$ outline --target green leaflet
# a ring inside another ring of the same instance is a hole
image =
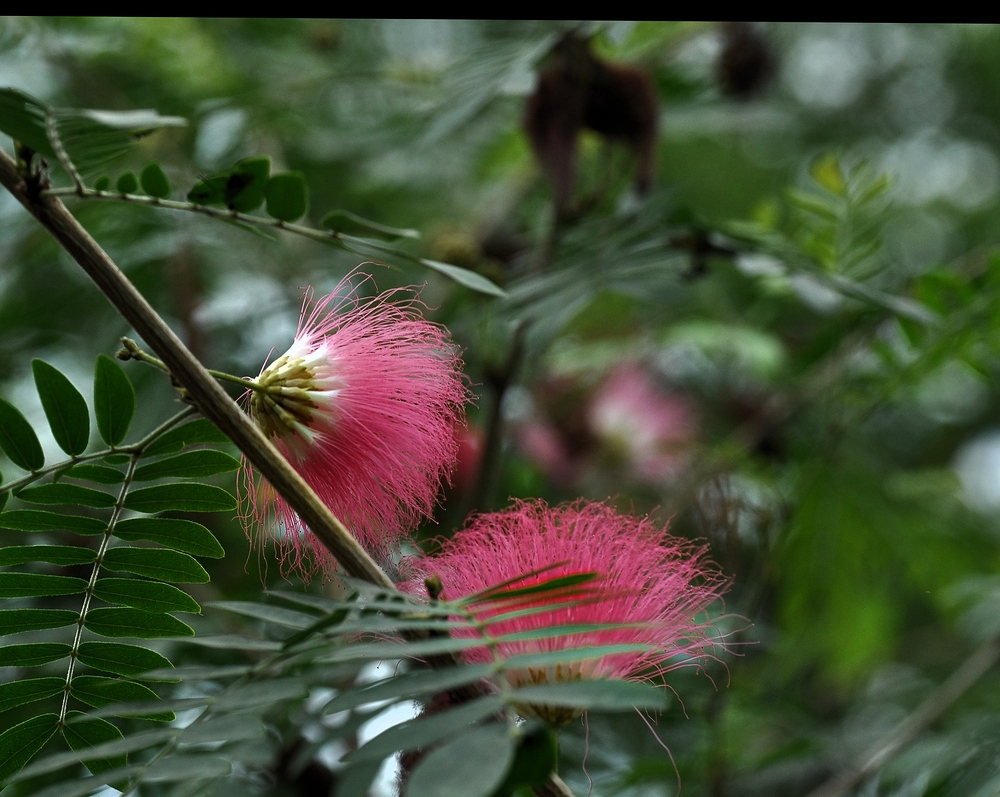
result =
[[[0,736],[0,784],[4,782],[23,767],[46,743],[56,731],[58,716],[54,714],[45,714],[27,720],[3,732]]]
[[[124,738],[120,730],[105,719],[85,717],[82,712],[71,711],[67,713],[68,724],[63,728],[63,736],[71,750],[78,753],[83,753],[96,746]],[[128,760],[124,754],[114,755],[104,755],[98,754],[92,758],[81,757],[84,764],[91,773],[95,774],[125,766]]]
[[[153,513],[170,510],[174,511],[199,512],[231,511],[236,509],[236,499],[222,488],[211,485],[192,483],[176,483],[153,486],[132,491],[126,496],[125,507],[144,513]]]
[[[116,502],[116,497],[101,491],[73,484],[58,482],[30,488],[21,491],[17,496],[25,501],[31,503],[57,505],[77,505],[95,508],[111,508]]]
[[[177,612],[200,613],[200,607],[196,601],[178,588],[158,581],[150,581],[138,579],[108,578],[100,578],[96,583],[94,591],[95,596],[104,601],[150,612]],[[3,594],[2,574],[0,574],[0,595]]]
[[[45,574],[10,572],[0,572],[0,598],[22,598],[78,594],[86,591],[87,583],[84,579],[72,577]]]
[[[78,655],[80,662],[95,669],[129,677],[135,677],[152,670],[163,670],[173,667],[167,658],[156,652],[140,646],[114,642],[87,641],[81,644]]]
[[[208,558],[221,558],[224,554],[224,550],[214,535],[203,525],[190,520],[169,518],[134,518],[118,522],[115,528],[115,536],[125,540],[149,540],[181,552]]]
[[[27,420],[19,410],[4,399],[0,398],[0,447],[15,465],[25,470],[31,471],[40,469],[44,464],[44,455],[36,434]]]
[[[130,426],[135,410],[135,391],[126,373],[116,361],[103,354],[97,358],[95,369],[94,392],[94,407],[99,432],[102,439],[111,446],[116,446],[124,440]]]
[[[210,580],[208,573],[194,558],[187,554],[170,550],[122,546],[108,550],[104,559],[104,567],[110,570],[129,572],[137,575],[172,583],[206,583]]]
[[[308,209],[308,187],[303,175],[298,172],[286,172],[273,175],[267,183],[265,190],[266,209],[268,214],[282,221],[289,222],[294,222],[303,217]]]
[[[177,426],[169,430],[147,446],[144,451],[144,456],[152,456],[179,451],[182,447],[199,443],[228,443],[228,438],[224,435],[212,424],[203,417]]]
[[[514,760],[516,743],[509,727],[504,723],[489,723],[457,736],[431,751],[414,769],[407,784],[407,797],[452,797],[460,793],[464,797],[489,797],[504,780]]]
[[[239,466],[239,461],[225,452],[209,449],[184,452],[137,468],[134,475],[134,481],[148,481],[163,478],[192,477],[204,477],[226,472],[235,471]]]
[[[642,709],[662,710],[666,708],[667,701],[663,691],[649,684],[609,679],[595,679],[531,685],[520,688],[508,695],[509,702],[575,708],[583,710],[630,711],[637,708]]]
[[[84,535],[102,534],[107,528],[107,523],[99,519],[80,516],[64,515],[45,510],[29,510],[12,510],[0,513],[0,528],[22,531],[49,531],[68,530]]]
[[[141,701],[158,701],[157,694],[147,687],[130,681],[100,676],[81,675],[74,678],[71,685],[72,696],[87,704],[98,708],[108,706],[113,710],[114,704]],[[171,721],[176,717],[172,711],[161,711],[141,714],[140,718],[158,721]]]
[[[36,359],[31,362],[36,386],[48,421],[54,437],[61,449],[71,456],[81,454],[88,446],[90,430],[90,415],[85,399],[65,375],[44,361]]]
[[[37,666],[61,659],[69,655],[71,651],[71,646],[63,643],[26,643],[10,645],[0,645],[0,667],[22,667]]]
[[[85,627],[98,635],[113,638],[128,638],[149,639],[194,636],[194,631],[186,624],[166,613],[145,612],[136,608],[97,608],[88,612],[85,622]]]
[[[10,635],[30,631],[60,628],[75,624],[79,617],[79,613],[74,611],[57,609],[40,609],[23,608],[19,609],[0,609],[0,636]]]
[[[143,191],[147,194],[154,197],[164,199],[169,197],[172,191],[172,187],[169,179],[159,164],[155,162],[150,162],[144,166],[140,173],[140,181]]]
[[[43,562],[64,566],[90,563],[96,559],[96,552],[86,548],[71,546],[41,545],[29,545],[25,546],[13,546],[6,548],[0,548],[0,566],[9,566],[22,564],[30,562]]]
[[[56,677],[26,679],[0,684],[0,712],[6,711],[17,706],[54,696],[62,692],[65,685],[65,679]]]
[[[116,468],[87,463],[73,466],[62,472],[62,477],[71,477],[108,485],[119,484],[124,481],[124,473]]]

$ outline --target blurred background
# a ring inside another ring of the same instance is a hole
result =
[[[155,132],[113,168],[123,172],[157,159],[182,195],[200,178],[257,153],[305,175],[311,196],[310,224],[335,208],[422,234],[401,244],[417,255],[475,270],[507,290],[506,300],[479,294],[399,257],[369,268],[380,289],[417,284],[433,318],[451,329],[476,394],[452,486],[422,537],[453,533],[470,510],[501,509],[513,497],[610,499],[624,510],[653,514],[676,534],[706,540],[732,585],[717,623],[733,644],[720,660],[671,673],[672,707],[654,725],[668,756],[638,715],[599,716],[562,733],[562,776],[582,793],[648,795],[685,795],[803,795],[854,766],[923,700],[937,700],[942,711],[878,769],[855,777],[851,793],[870,795],[991,795],[1000,793],[1000,692],[995,669],[948,697],[940,686],[971,657],[1000,633],[1000,253],[1000,29],[995,26],[315,20],[0,18],[0,81],[58,107],[155,110],[189,119],[188,127]],[[360,258],[297,236],[268,239],[197,216],[133,206],[69,202],[80,219],[207,366],[249,376],[292,342],[304,287],[330,291]],[[0,392],[46,429],[28,366],[33,356],[52,362],[89,394],[96,354],[112,354],[129,329],[77,267],[8,195],[0,201]],[[238,524],[212,519],[228,551],[199,599],[247,597],[285,581],[265,552],[251,552]],[[155,427],[176,399],[157,372],[127,365],[141,396],[137,433]],[[295,718],[274,719],[279,737]]]

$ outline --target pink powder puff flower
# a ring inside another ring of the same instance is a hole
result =
[[[256,422],[336,516],[342,520],[371,554],[381,557],[424,516],[432,514],[441,483],[449,478],[457,455],[455,425],[464,425],[464,404],[469,394],[461,372],[461,361],[444,328],[421,317],[418,300],[398,290],[360,299],[347,278],[329,295],[315,302],[307,290],[295,339],[288,351],[262,370],[256,381],[260,388],[249,391],[249,409]],[[275,530],[284,563],[308,573],[335,565],[333,558],[266,481],[258,479],[244,458],[241,475],[241,515],[247,530]]]
[[[668,535],[649,519],[620,514],[605,504],[581,501],[550,508],[542,501],[519,502],[506,511],[476,516],[466,528],[444,543],[439,553],[417,560],[405,589],[416,594],[422,590],[421,578],[439,577],[443,600],[456,600],[506,582],[512,587],[524,587],[564,575],[595,572],[597,579],[585,585],[589,595],[583,601],[546,612],[528,613],[491,625],[491,637],[574,624],[629,624],[625,627],[499,644],[501,658],[597,645],[645,645],[649,648],[548,667],[508,670],[506,676],[512,686],[582,679],[648,680],[682,666],[696,666],[722,643],[712,627],[705,611],[723,592],[727,584],[706,558],[706,549],[686,540]],[[527,712],[559,727],[581,713],[561,707],[536,707]],[[484,663],[494,660],[486,647],[469,649],[465,654],[469,662]],[[567,602],[565,593],[540,593],[539,604]],[[483,603],[478,615],[485,619],[506,610]],[[542,574],[536,571],[556,565]]]

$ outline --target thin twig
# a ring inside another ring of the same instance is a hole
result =
[[[972,653],[954,673],[922,704],[861,756],[857,764],[850,769],[832,778],[810,793],[807,797],[836,797],[851,789],[876,772],[890,759],[941,716],[989,671],[1000,659],[1000,638],[994,638],[985,643]]]

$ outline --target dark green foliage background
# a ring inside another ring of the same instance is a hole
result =
[[[190,120],[146,137],[106,170],[112,184],[125,171],[143,176],[145,191],[183,197],[198,180],[250,156],[269,155],[273,172],[301,172],[309,188],[308,225],[337,209],[422,236],[395,242],[413,255],[467,267],[507,289],[508,299],[485,297],[405,258],[370,268],[380,289],[417,284],[433,318],[452,329],[478,397],[469,422],[485,430],[508,352],[522,341],[495,478],[478,507],[497,510],[513,497],[606,499],[658,517],[677,534],[705,539],[732,584],[720,623],[734,644],[720,660],[670,674],[672,701],[655,728],[676,762],[686,795],[802,795],[850,765],[997,632],[997,569],[1000,564],[995,429],[1000,418],[1000,251],[1000,29],[992,26],[770,25],[760,28],[779,64],[777,79],[757,98],[738,102],[721,93],[715,70],[719,28],[705,24],[654,23],[594,25],[596,52],[650,69],[662,100],[656,187],[641,201],[629,194],[630,160],[588,134],[581,145],[579,193],[592,201],[547,250],[552,192],[534,162],[519,121],[536,69],[567,24],[516,22],[0,18],[0,85],[22,89],[53,107],[154,110]],[[255,375],[266,357],[290,344],[304,286],[327,292],[361,261],[355,255],[291,234],[269,239],[200,216],[121,204],[67,201],[76,215],[208,367]],[[46,416],[33,391],[32,357],[54,364],[87,396],[97,354],[111,355],[130,330],[66,254],[5,193],[0,198],[0,392],[42,430]],[[975,795],[999,790],[997,675],[991,672],[864,786],[864,795]],[[579,434],[589,400],[617,363],[636,358],[698,418],[675,475],[653,482],[638,477],[616,443]],[[596,794],[674,794],[675,768],[636,714],[590,717],[587,765]],[[205,561],[212,582],[190,590],[199,601],[256,599],[264,586],[290,589],[268,551],[252,552],[235,521],[199,515],[223,541],[226,559]],[[176,395],[154,370],[128,364],[139,401],[132,434],[145,434],[177,410]],[[523,428],[541,419],[557,430],[577,458],[576,477],[560,480],[525,452]],[[276,758],[304,718],[290,710],[264,716],[278,742],[252,762],[292,794]],[[561,734],[561,774],[585,794],[583,727]],[[454,489],[423,536],[452,532],[470,506],[470,494]],[[249,633],[247,618],[211,612],[188,619],[200,633]],[[242,660],[235,650],[172,648],[174,664],[224,664]],[[969,461],[993,488],[992,499],[968,493]],[[992,440],[993,459],[969,459],[970,444]],[[692,253],[691,240],[714,245],[706,254]]]

